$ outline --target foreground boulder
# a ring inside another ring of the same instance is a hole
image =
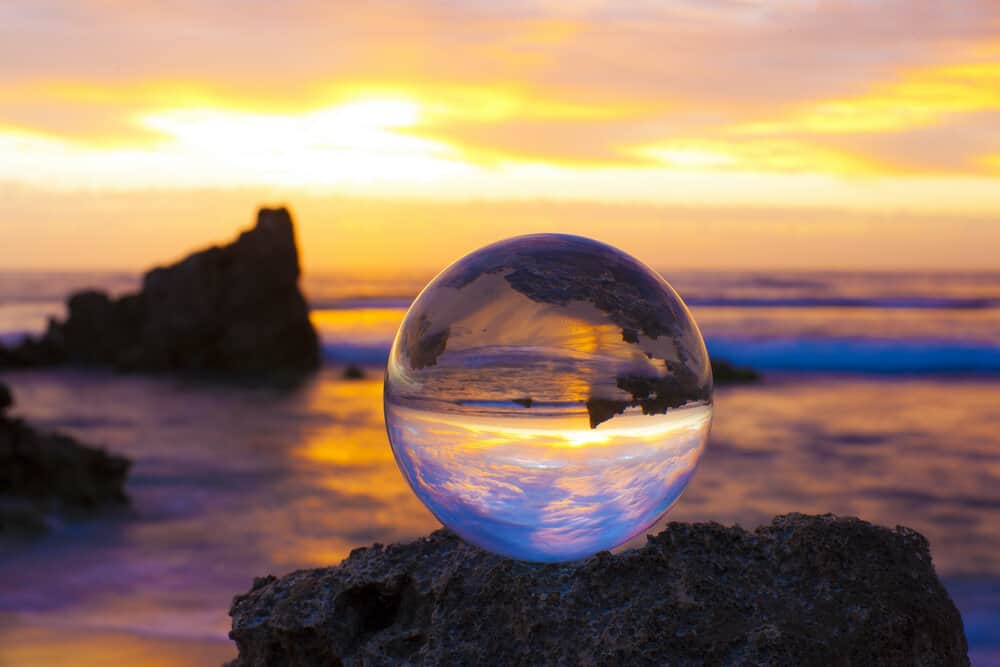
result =
[[[0,383],[0,537],[45,531],[45,515],[55,512],[63,514],[89,513],[106,507],[125,505],[128,501],[124,487],[130,464],[127,459],[80,443],[68,436],[38,431],[20,419],[7,417],[3,412],[13,402],[9,390]]]
[[[320,359],[318,339],[309,319],[307,305],[298,287],[300,271],[293,225],[287,209],[260,209],[255,227],[241,234],[234,243],[200,251],[173,265],[154,269],[145,275],[141,292],[114,298],[100,291],[82,291],[68,298],[68,318],[63,322],[52,322],[43,338],[26,340],[16,348],[0,349],[0,366],[38,366],[65,362],[104,365],[132,371],[209,371],[229,373],[300,372],[317,368]]]
[[[885,529],[857,519],[793,514],[779,517],[753,532],[715,524],[671,524],[640,549],[564,564],[528,564],[493,555],[466,544],[445,529],[410,544],[357,549],[340,566],[258,579],[249,593],[233,599],[231,636],[240,652],[231,667],[419,664],[436,665],[495,664],[541,665],[738,664],[967,665],[967,647],[960,615],[935,575],[926,539],[908,528]]]

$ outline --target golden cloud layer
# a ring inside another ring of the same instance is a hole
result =
[[[624,9],[603,3],[555,3],[545,9],[426,3],[343,7],[317,2],[300,2],[282,10],[251,1],[238,17],[205,3],[182,3],[169,12],[157,3],[53,2],[49,10],[0,9],[1,66],[0,92],[0,180],[56,188],[236,187],[269,185],[323,188],[348,194],[458,199],[464,197],[590,199],[696,202],[707,196],[733,202],[824,206],[836,200],[861,207],[890,207],[911,203],[899,194],[919,185],[938,207],[1000,211],[1000,194],[991,194],[1000,148],[1000,45],[994,36],[1000,13],[991,3],[880,2],[867,6],[832,3],[806,11],[798,2],[734,3],[719,1]]]

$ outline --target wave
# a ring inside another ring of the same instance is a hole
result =
[[[1000,308],[1000,299],[989,297],[937,297],[931,296],[879,297],[801,296],[776,297],[730,296],[724,295],[694,295],[684,298],[687,306],[704,307],[782,308],[862,308],[885,309],[952,310],[984,310]],[[330,299],[312,299],[309,306],[311,311],[386,309],[407,309],[415,297],[407,295],[392,295],[376,296],[365,295]],[[58,312],[64,307],[65,296],[41,295],[7,296],[0,300],[0,307],[35,306]]]
[[[387,363],[391,345],[387,343],[356,343],[340,341],[334,342],[323,341],[322,346],[322,358],[327,362],[366,365],[383,365]]]
[[[391,295],[372,296],[364,295],[325,300],[309,300],[310,310],[314,311],[335,310],[399,309],[408,309],[415,297],[411,296]]]
[[[1000,373],[1000,345],[984,342],[835,338],[805,338],[759,339],[717,338],[706,341],[710,354],[734,364],[750,366],[759,370],[845,372],[880,374],[950,374],[971,373],[994,374]]]
[[[685,299],[688,306],[705,307],[778,308],[858,308],[891,309],[961,310],[980,310],[1000,308],[1000,300],[991,298],[925,297],[741,297],[696,297]]]
[[[711,338],[705,342],[712,356],[740,366],[748,366],[764,371],[833,372],[871,374],[1000,374],[1000,345],[980,342],[819,338],[755,339]],[[326,362],[337,364],[384,365],[388,358],[390,345],[386,343],[338,342],[323,342],[323,355]]]
[[[932,296],[876,297],[810,296],[766,297],[711,295],[694,295],[685,299],[687,306],[700,307],[762,308],[852,308],[938,310],[984,310],[1000,308],[1000,299],[989,297],[936,297]],[[324,301],[315,301],[310,304],[313,311],[362,309],[407,309],[413,300],[411,296],[356,296]]]

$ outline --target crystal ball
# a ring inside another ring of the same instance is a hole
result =
[[[679,295],[655,271],[616,248],[579,236],[540,234],[513,238],[484,247],[458,260],[433,279],[412,303],[393,341],[385,377],[384,406],[387,431],[397,464],[417,496],[441,522],[465,540],[493,552],[528,561],[559,561],[580,558],[620,545],[656,522],[680,496],[696,469],[708,437],[712,415],[712,378],[709,358],[699,329]]]

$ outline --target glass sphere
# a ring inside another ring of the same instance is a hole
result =
[[[712,380],[710,364],[701,334],[681,298],[656,272],[616,248],[581,237],[539,233],[498,242],[465,256],[438,275],[413,302],[392,344],[385,380],[384,405],[387,430],[397,463],[416,494],[441,522],[469,542],[501,554],[529,561],[559,561],[585,557],[621,544],[652,525],[676,501],[694,473],[708,438],[712,413]]]

